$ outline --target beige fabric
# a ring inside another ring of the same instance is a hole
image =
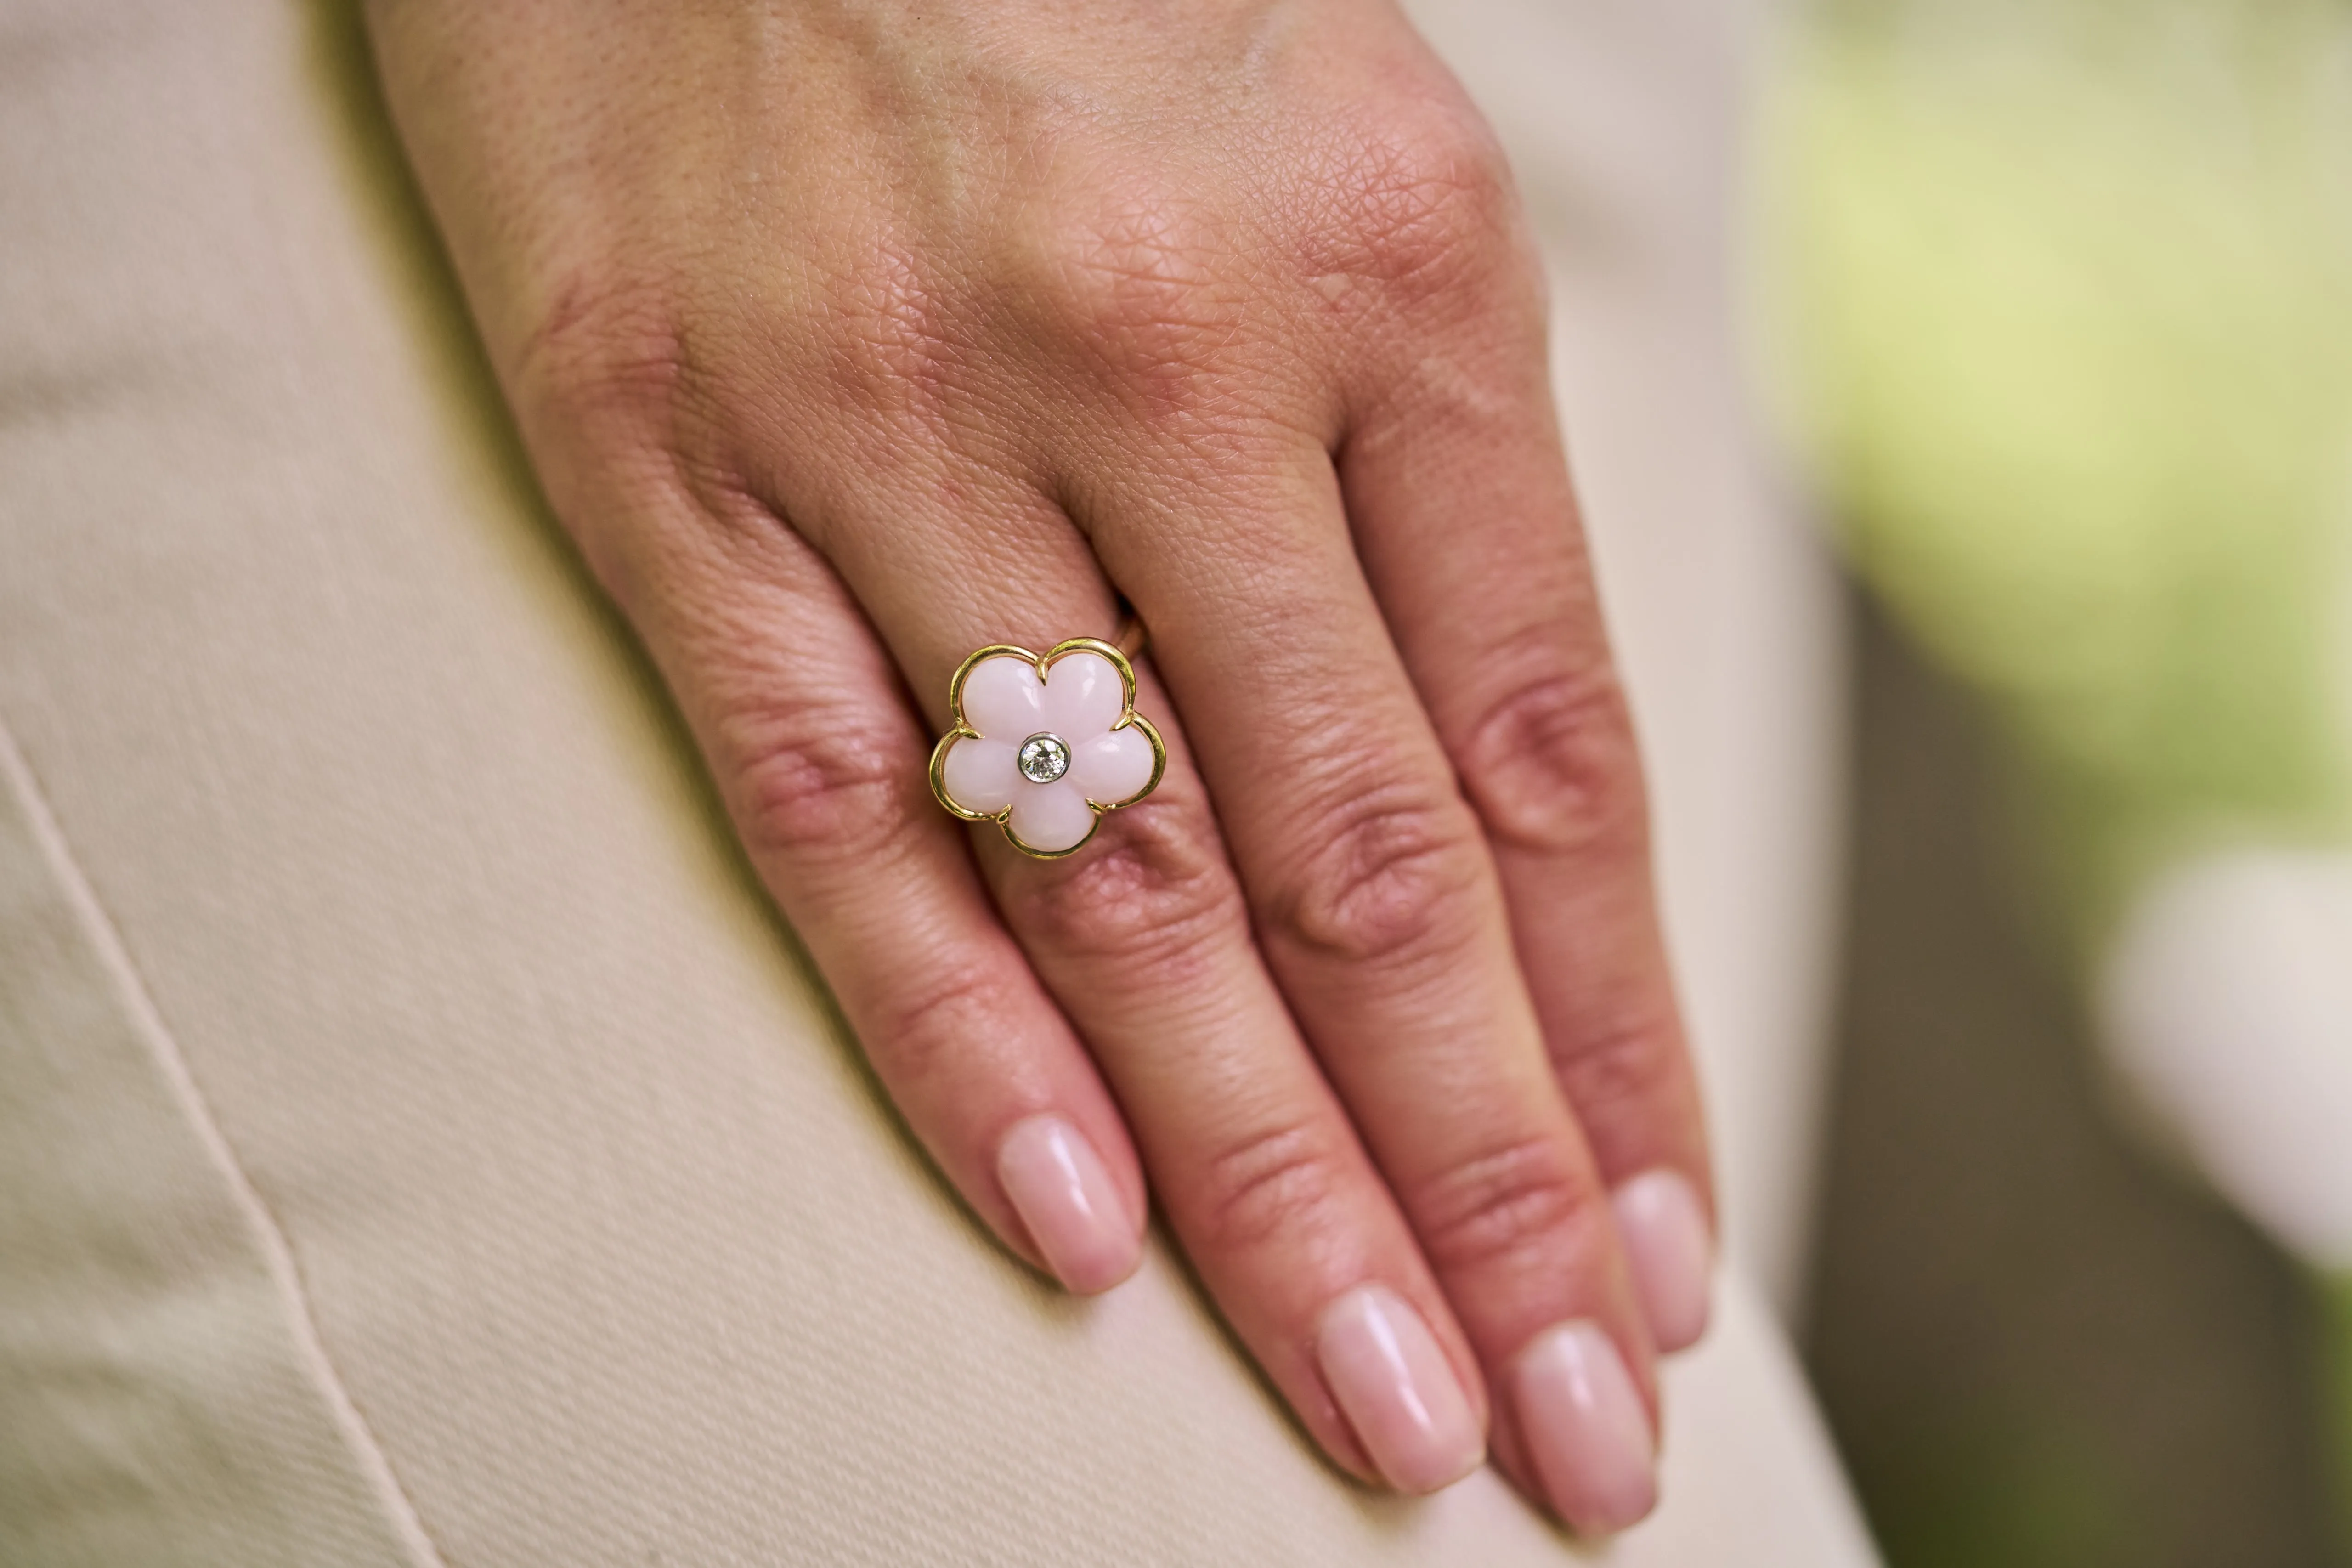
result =
[[[309,1563],[400,1563],[424,1542],[416,1521],[388,1480],[380,1452],[324,1361],[284,1236],[235,1163],[140,978],[69,856],[19,753],[0,737],[0,1542],[9,1563],[142,1563],[159,1539],[172,1539],[178,1560],[300,1568]]]
[[[541,513],[367,93],[350,16],[295,0],[10,0],[0,12],[0,1553],[9,1564],[1136,1564],[1546,1563],[1572,1553],[1489,1475],[1421,1506],[1366,1496],[1313,1458],[1164,1257],[1102,1303],[1063,1300],[989,1245],[904,1142],[733,849],[655,684]],[[1833,1464],[1767,1316],[1737,1287],[1708,1349],[1674,1370],[1667,1509],[1607,1561],[1831,1567],[1869,1560]]]

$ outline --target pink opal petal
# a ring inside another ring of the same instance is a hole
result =
[[[1043,726],[1074,744],[1107,731],[1120,719],[1126,706],[1124,684],[1112,662],[1099,654],[1082,651],[1066,655],[1054,663],[1047,674],[1043,706]]]
[[[1066,777],[1087,799],[1107,805],[1124,805],[1136,797],[1150,782],[1156,757],[1149,739],[1139,729],[1131,726],[1093,737],[1074,746],[1071,766]]]
[[[1017,742],[998,739],[961,737],[950,748],[941,768],[941,781],[948,795],[964,810],[983,815],[993,814],[1011,805],[1025,784],[1017,770]]]
[[[1040,713],[1045,689],[1032,664],[1015,655],[1000,655],[982,660],[967,673],[961,691],[963,720],[984,737],[1016,743],[1046,726]]]
[[[1095,826],[1095,815],[1078,790],[1066,778],[1048,784],[1026,784],[1013,800],[1010,826],[1017,838],[1031,848],[1050,853],[1070,850],[1085,840]]]

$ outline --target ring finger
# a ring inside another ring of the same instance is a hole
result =
[[[1322,1446],[1347,1468],[1412,1492],[1456,1479],[1482,1458],[1485,1402],[1474,1358],[1403,1218],[1298,1032],[1254,943],[1248,916],[1183,734],[1146,670],[1139,682],[1139,705],[1163,722],[1166,770],[1149,798],[1109,815],[1085,853],[1050,862],[1022,854],[994,825],[976,828],[981,862],[1013,932],[1088,1044],[1120,1101],[1171,1225],[1228,1320]],[[977,546],[968,486],[961,515],[908,513],[908,495],[897,498],[887,552],[872,544],[885,531],[855,525],[821,531],[834,561],[943,728],[950,675],[976,647],[1006,642],[1042,651],[1076,631],[1109,629],[1116,601],[1081,537],[1041,503],[1020,518],[995,516]]]

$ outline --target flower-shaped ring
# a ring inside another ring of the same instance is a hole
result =
[[[1165,768],[1165,746],[1156,729],[1135,710],[1135,678],[1129,658],[1112,644],[1091,637],[1059,642],[1042,656],[1009,644],[983,647],[961,662],[951,681],[950,698],[953,722],[931,753],[929,783],[945,809],[966,821],[998,823],[1013,847],[1033,858],[1055,858],[1074,853],[1091,837],[1104,814],[1143,799],[1158,785]]]

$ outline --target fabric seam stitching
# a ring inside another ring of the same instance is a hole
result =
[[[27,759],[4,718],[0,718],[0,773],[21,801],[37,847],[48,863],[70,910],[119,994],[131,1026],[156,1062],[208,1155],[259,1241],[266,1267],[290,1319],[296,1355],[325,1399],[331,1420],[353,1453],[362,1476],[388,1516],[393,1533],[411,1561],[426,1568],[446,1568],[446,1563],[374,1433],[326,1350],[299,1261],[282,1225],[239,1162],[120,932],[77,860]]]

